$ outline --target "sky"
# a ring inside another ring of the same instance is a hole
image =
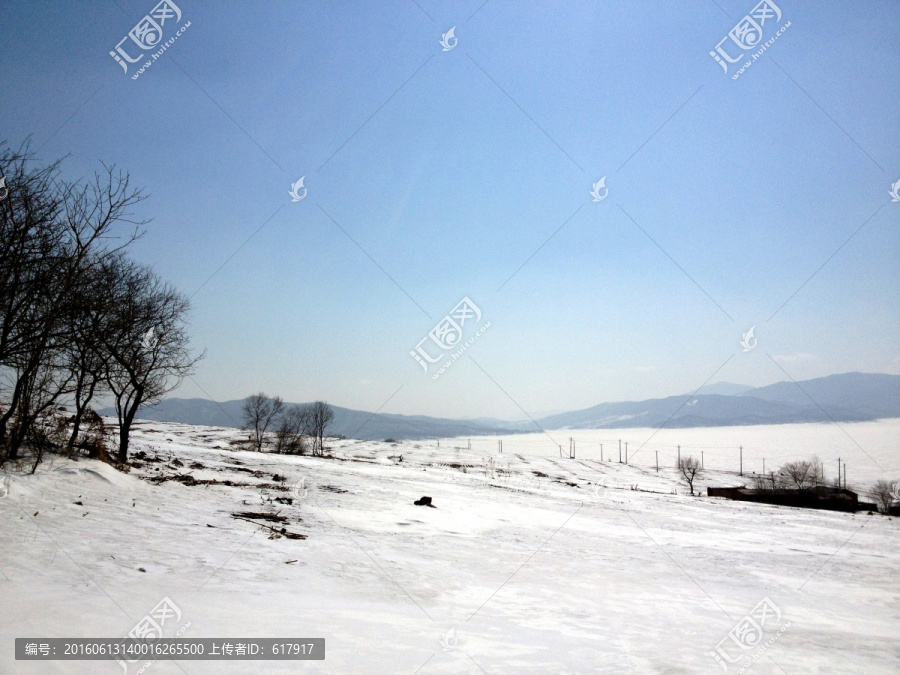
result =
[[[852,371],[899,373],[900,205],[888,193],[900,177],[900,3],[780,2],[761,26],[763,40],[745,50],[728,36],[757,5],[741,0],[682,2],[547,2],[398,0],[394,2],[204,2],[180,0],[160,27],[167,50],[133,79],[158,46],[143,50],[127,35],[157,5],[151,0],[111,1],[0,3],[0,137],[15,148],[28,138],[42,162],[68,155],[63,172],[72,178],[91,173],[104,161],[122,167],[150,195],[137,214],[151,220],[132,253],[191,297],[193,348],[207,356],[174,395],[230,401],[261,390],[293,402],[323,399],[344,407],[392,413],[521,419],[613,401],[677,395],[720,380],[756,386]],[[110,54],[119,45],[136,62],[123,69]],[[736,62],[723,68],[709,54],[720,46]]]

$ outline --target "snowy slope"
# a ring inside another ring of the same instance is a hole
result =
[[[897,519],[746,504],[690,496],[671,470],[538,454],[471,452],[459,441],[426,444],[334,441],[331,459],[274,456],[231,449],[243,433],[230,429],[151,422],[138,425],[133,448],[163,461],[147,461],[127,475],[94,461],[52,461],[33,476],[13,473],[8,496],[0,501],[0,673],[122,673],[114,662],[14,662],[15,636],[122,637],[165,596],[179,606],[184,637],[325,637],[327,658],[322,662],[157,661],[149,669],[161,673],[331,672],[340,673],[725,672],[709,653],[765,597],[781,611],[780,622],[763,627],[768,647],[747,672],[894,673],[900,669],[897,638],[900,526]],[[284,528],[307,539],[270,538],[266,529],[230,516],[237,511],[271,512],[287,517]],[[228,480],[237,485],[191,485],[148,478],[188,473],[198,480]],[[702,484],[735,484],[734,473],[710,474]],[[436,509],[412,505],[422,495],[432,496]]]

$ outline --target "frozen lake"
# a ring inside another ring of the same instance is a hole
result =
[[[554,457],[569,456],[569,438],[574,439],[576,458],[599,460],[619,462],[619,441],[624,462],[627,447],[629,465],[655,469],[657,457],[661,468],[675,466],[679,444],[683,453],[702,458],[706,469],[739,473],[742,453],[744,475],[764,471],[774,470],[788,461],[807,459],[816,454],[823,463],[827,481],[837,476],[838,459],[847,463],[847,485],[866,488],[877,479],[900,480],[900,418],[869,422],[851,423],[823,423],[670,429],[639,428],[584,430],[557,429],[543,433],[471,438],[472,452],[498,454],[498,441],[502,440],[504,455],[519,454],[530,457]],[[445,446],[466,448],[469,439],[459,438],[440,441]]]

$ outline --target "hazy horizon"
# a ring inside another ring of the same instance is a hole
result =
[[[698,390],[685,392],[678,392],[655,397],[643,397],[621,401],[597,401],[583,408],[573,409],[543,410],[539,408],[519,416],[493,417],[486,415],[467,417],[458,417],[447,415],[427,415],[413,411],[405,411],[388,413],[412,417],[430,417],[451,420],[467,421],[490,420],[506,422],[532,422],[539,419],[565,413],[587,410],[604,404],[646,401],[697,395],[716,395],[733,396],[752,395],[752,390],[758,388],[738,383],[721,381],[707,384]],[[182,396],[179,389],[164,400],[210,400],[217,404],[239,402],[245,400],[247,396],[230,399],[213,400],[203,396]],[[730,388],[748,389],[746,392],[722,393],[718,388],[723,386]],[[357,410],[344,405],[339,401],[327,401],[330,405],[352,410]],[[836,373],[825,377],[856,374],[869,375],[883,375],[879,373]],[[313,401],[308,401],[283,399],[286,404],[305,404]],[[112,401],[106,401],[101,405],[106,409],[111,409]],[[383,413],[383,411],[360,409],[359,412]],[[759,386],[764,387],[774,384],[789,382],[781,380]],[[266,392],[251,392],[273,395]],[[804,388],[805,396],[810,396]],[[787,422],[784,424],[795,424],[795,422]],[[888,416],[880,419],[892,419]],[[539,426],[535,431],[542,431]]]

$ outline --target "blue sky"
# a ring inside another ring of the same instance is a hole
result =
[[[236,399],[261,389],[294,401],[322,398],[346,407],[414,414],[519,418],[613,401],[691,392],[710,378],[759,385],[849,371],[900,372],[897,306],[900,208],[887,193],[900,176],[900,51],[900,5],[892,2],[779,2],[781,21],[764,25],[764,41],[789,20],[791,26],[735,81],[707,54],[756,3],[739,0],[668,3],[579,2],[551,3],[401,1],[386,3],[179,3],[184,34],[135,81],[108,54],[155,2],[93,2],[0,4],[0,135],[15,146],[28,136],[46,161],[69,153],[65,171],[75,177],[105,161],[124,167],[150,194],[140,214],[153,220],[133,253],[193,297],[193,343],[208,356],[176,395]],[[476,303],[491,326],[439,380],[425,374],[408,352],[465,296]],[[593,203],[590,185],[605,176],[608,197]],[[295,204],[287,191],[303,175],[308,193]],[[748,353],[738,343],[752,325],[758,344]],[[456,47],[442,52],[441,35],[455,25]]]

